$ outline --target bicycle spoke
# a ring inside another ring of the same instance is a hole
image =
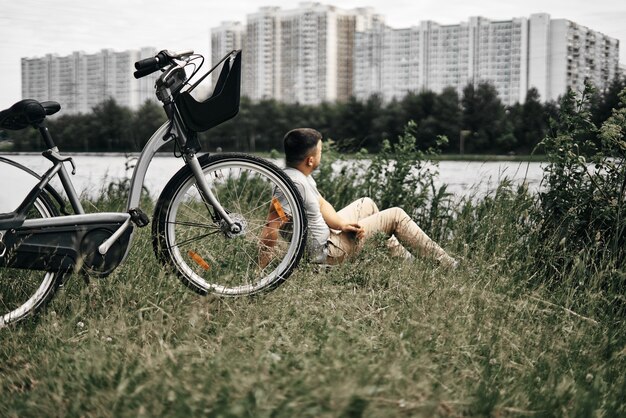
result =
[[[294,203],[299,203],[293,185],[289,184],[280,169],[253,156],[206,156],[202,163],[203,172],[217,201],[232,218],[244,226],[241,234],[217,234],[221,223],[207,220],[208,212],[192,176],[182,179],[180,185],[173,185],[170,193],[172,205],[161,219],[161,226],[166,229],[162,235],[166,249],[178,248],[165,256],[171,258],[186,283],[196,290],[231,295],[252,294],[277,285],[289,275],[302,254],[304,242],[300,237],[306,233],[306,228],[299,228],[304,220],[303,213]],[[272,210],[272,200],[275,195],[282,195],[294,210],[293,225],[286,224],[287,228],[276,228],[271,233],[276,242],[268,242],[265,229],[269,227],[268,219]],[[264,243],[268,244],[267,253],[264,249]]]
[[[208,222],[212,222],[212,219],[210,220],[205,217],[205,215],[191,207],[190,205],[186,204],[183,205],[183,206],[188,209],[202,219],[207,221]],[[202,201],[206,208],[209,212],[210,214],[210,210],[200,195],[199,198],[200,201]]]
[[[179,248],[183,246],[192,242],[198,241],[207,237],[213,235],[220,233],[222,231],[214,231],[212,232],[196,236],[192,238],[187,239],[181,242],[175,244],[168,247],[170,249],[177,247]]]
[[[45,304],[53,294],[56,286],[57,274],[42,271],[4,267],[0,271],[0,327],[21,319],[34,312]],[[58,214],[43,196],[38,196],[32,209],[28,215],[29,219],[37,219],[48,218]]]
[[[195,227],[209,229],[215,229],[220,230],[219,226],[213,225],[209,225],[198,223],[186,221],[169,221],[165,222],[168,224],[172,224],[176,225],[185,226]]]
[[[211,211],[209,207],[209,203],[208,203],[203,195],[202,191],[198,188],[197,182],[193,184],[198,192],[200,199],[203,203],[208,212],[211,213]],[[208,181],[207,182],[208,184]]]
[[[246,212],[240,214],[246,217],[250,215],[252,213],[256,211],[264,206],[269,207],[269,206],[271,203],[271,199],[269,199],[258,205],[252,208]]]

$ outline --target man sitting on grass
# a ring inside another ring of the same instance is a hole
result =
[[[444,266],[455,268],[458,262],[447,254],[440,246],[427,236],[407,214],[404,210],[396,207],[379,211],[375,203],[369,198],[361,198],[337,212],[318,192],[315,180],[311,177],[311,173],[320,166],[322,151],[322,135],[314,129],[302,128],[292,130],[284,136],[284,147],[287,167],[284,171],[293,180],[303,199],[308,221],[308,240],[307,247],[309,258],[315,263],[338,264],[356,254],[361,250],[366,239],[378,233],[382,233],[388,237],[387,243],[393,255],[411,258],[412,254],[435,259]],[[276,229],[270,226],[272,220],[278,217],[270,213],[267,224],[262,234],[262,242],[266,248],[272,247],[277,235]],[[285,210],[290,211],[283,196],[276,195]],[[261,264],[266,265],[270,260],[264,260],[262,251]]]

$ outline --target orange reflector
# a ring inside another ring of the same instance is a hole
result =
[[[188,254],[199,266],[205,270],[209,270],[210,269],[210,265],[198,254],[193,251],[189,250]]]
[[[277,213],[283,222],[286,223],[288,222],[288,218],[285,213],[280,203],[276,197],[272,197],[272,204]]]

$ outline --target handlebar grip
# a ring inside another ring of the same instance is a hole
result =
[[[134,65],[136,70],[142,70],[146,68],[157,68],[158,61],[159,61],[157,57],[153,57],[144,59],[137,61]]]
[[[138,79],[153,73],[159,70],[155,65],[154,67],[150,67],[141,69],[134,72],[134,76],[137,80]]]

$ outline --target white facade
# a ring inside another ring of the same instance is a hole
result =
[[[255,13],[248,15],[245,27],[245,38],[243,50],[243,95],[247,96],[254,100],[259,100],[272,98],[280,99],[280,62],[281,54],[279,8],[275,7],[265,7],[260,9]]]
[[[315,104],[324,101],[333,101],[337,99],[337,14],[331,7],[318,4],[301,4],[301,8],[280,12],[280,32],[281,59],[280,72],[281,87],[279,99],[288,103]]]
[[[536,87],[543,99],[550,100],[555,100],[566,92],[568,88],[579,92],[583,90],[585,80],[592,82],[600,91],[606,88],[616,76],[619,70],[619,41],[598,32],[564,19],[550,20],[548,15],[543,14],[531,15],[530,22],[530,35],[531,49],[529,79],[529,87]],[[539,49],[535,52],[531,48],[535,46]],[[539,52],[545,52],[544,56],[540,56]]]
[[[421,52],[423,48],[421,44],[422,35],[418,27],[414,27],[406,29],[393,29],[381,24],[368,31],[357,33],[355,51],[354,96],[360,99],[365,99],[374,93],[378,94],[386,101],[402,97],[409,91],[418,91],[421,87],[424,74],[420,71],[423,69]]]
[[[549,93],[550,89],[548,74],[551,66],[550,53],[550,15],[546,14],[533,14],[529,20],[529,46],[528,63],[529,73],[528,77],[529,86],[536,88],[539,93],[541,98],[545,100],[551,97]]]
[[[244,41],[245,29],[243,25],[239,22],[228,22],[223,22],[220,26],[211,29],[211,63],[218,63],[224,56],[233,50],[237,50],[242,49]]]
[[[63,114],[88,113],[93,107],[110,98],[114,98],[119,105],[137,109],[147,100],[156,100],[154,94],[154,84],[157,74],[136,80],[133,76],[135,62],[143,58],[154,56],[157,51],[152,48],[119,52],[103,50],[95,54],[86,54],[82,52],[75,52],[68,56],[47,55],[42,58],[21,58],[22,74],[22,97],[43,101],[54,100],[61,104]]]
[[[381,95],[385,101],[402,97],[410,91],[430,90],[439,93],[448,87],[453,87],[461,94],[463,88],[469,83],[489,81],[495,85],[504,103],[511,104],[525,99],[527,80],[527,20],[522,18],[501,22],[493,22],[477,16],[458,25],[441,25],[431,21],[422,21],[419,26],[403,29],[393,29],[385,26],[357,34],[357,68],[355,72],[355,96],[364,99],[375,93]]]
[[[355,71],[354,94],[362,100],[373,94],[380,94],[386,101],[402,97],[410,91],[431,90],[439,93],[446,87],[453,87],[460,93],[467,84],[487,81],[495,86],[503,103],[509,105],[524,101],[528,90],[534,86],[543,100],[555,100],[570,88],[581,92],[586,78],[601,90],[607,87],[618,71],[619,41],[566,20],[551,20],[548,14],[535,14],[528,18],[517,18],[505,21],[493,21],[480,17],[473,17],[457,25],[442,26],[430,21],[422,21],[419,26],[406,29],[394,29],[387,27],[378,27],[357,35],[356,55],[358,64]]]
[[[255,13],[248,15],[245,27],[243,54],[243,70],[244,74],[243,94],[254,100],[275,99],[290,103],[315,104],[325,101],[345,100],[353,94],[354,55],[355,39],[357,31],[367,30],[383,19],[369,8],[346,10],[318,3],[301,3],[297,9],[283,10],[276,7],[263,7]]]

